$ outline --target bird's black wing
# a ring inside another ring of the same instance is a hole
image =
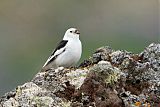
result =
[[[61,50],[60,49],[65,47],[68,41],[69,40],[63,40],[60,42],[59,43],[55,49],[52,53],[50,57],[48,59],[44,66],[48,65],[49,64],[56,59],[56,57],[65,51],[65,49],[61,51],[63,52],[61,52],[56,55],[54,55],[57,50]]]
[[[52,53],[51,56],[54,55],[55,52],[60,49],[66,46],[66,45],[68,41],[69,40],[63,40],[60,42],[59,43],[56,48]]]

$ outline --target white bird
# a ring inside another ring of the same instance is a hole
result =
[[[52,53],[51,55],[43,66],[44,69],[48,69],[60,67],[62,66],[63,67],[69,67],[75,65],[79,60],[81,56],[82,50],[82,46],[81,42],[79,38],[80,32],[75,28],[71,28],[66,31],[62,41],[60,42]]]

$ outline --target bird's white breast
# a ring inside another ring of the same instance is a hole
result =
[[[65,52],[58,56],[56,60],[56,65],[61,66],[67,67],[71,66],[75,64],[79,61],[80,57],[81,57],[82,49],[81,41],[78,39],[74,40],[76,39],[72,40],[69,40],[66,46],[65,47]]]

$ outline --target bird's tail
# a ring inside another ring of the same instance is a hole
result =
[[[48,64],[44,64],[40,71],[40,72],[44,72],[52,69],[56,69],[58,67],[50,64],[46,65]]]

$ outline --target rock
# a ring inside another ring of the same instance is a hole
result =
[[[147,107],[156,107],[160,106],[160,44],[152,43],[147,47],[139,54],[135,54],[122,50],[118,50],[116,51],[107,46],[97,49],[90,58],[83,61],[78,68],[66,68],[60,67],[56,69],[51,69],[47,71],[40,72],[39,71],[31,81],[19,86],[14,90],[5,94],[5,95],[0,98],[0,107],[62,107],[142,107],[146,106]]]

